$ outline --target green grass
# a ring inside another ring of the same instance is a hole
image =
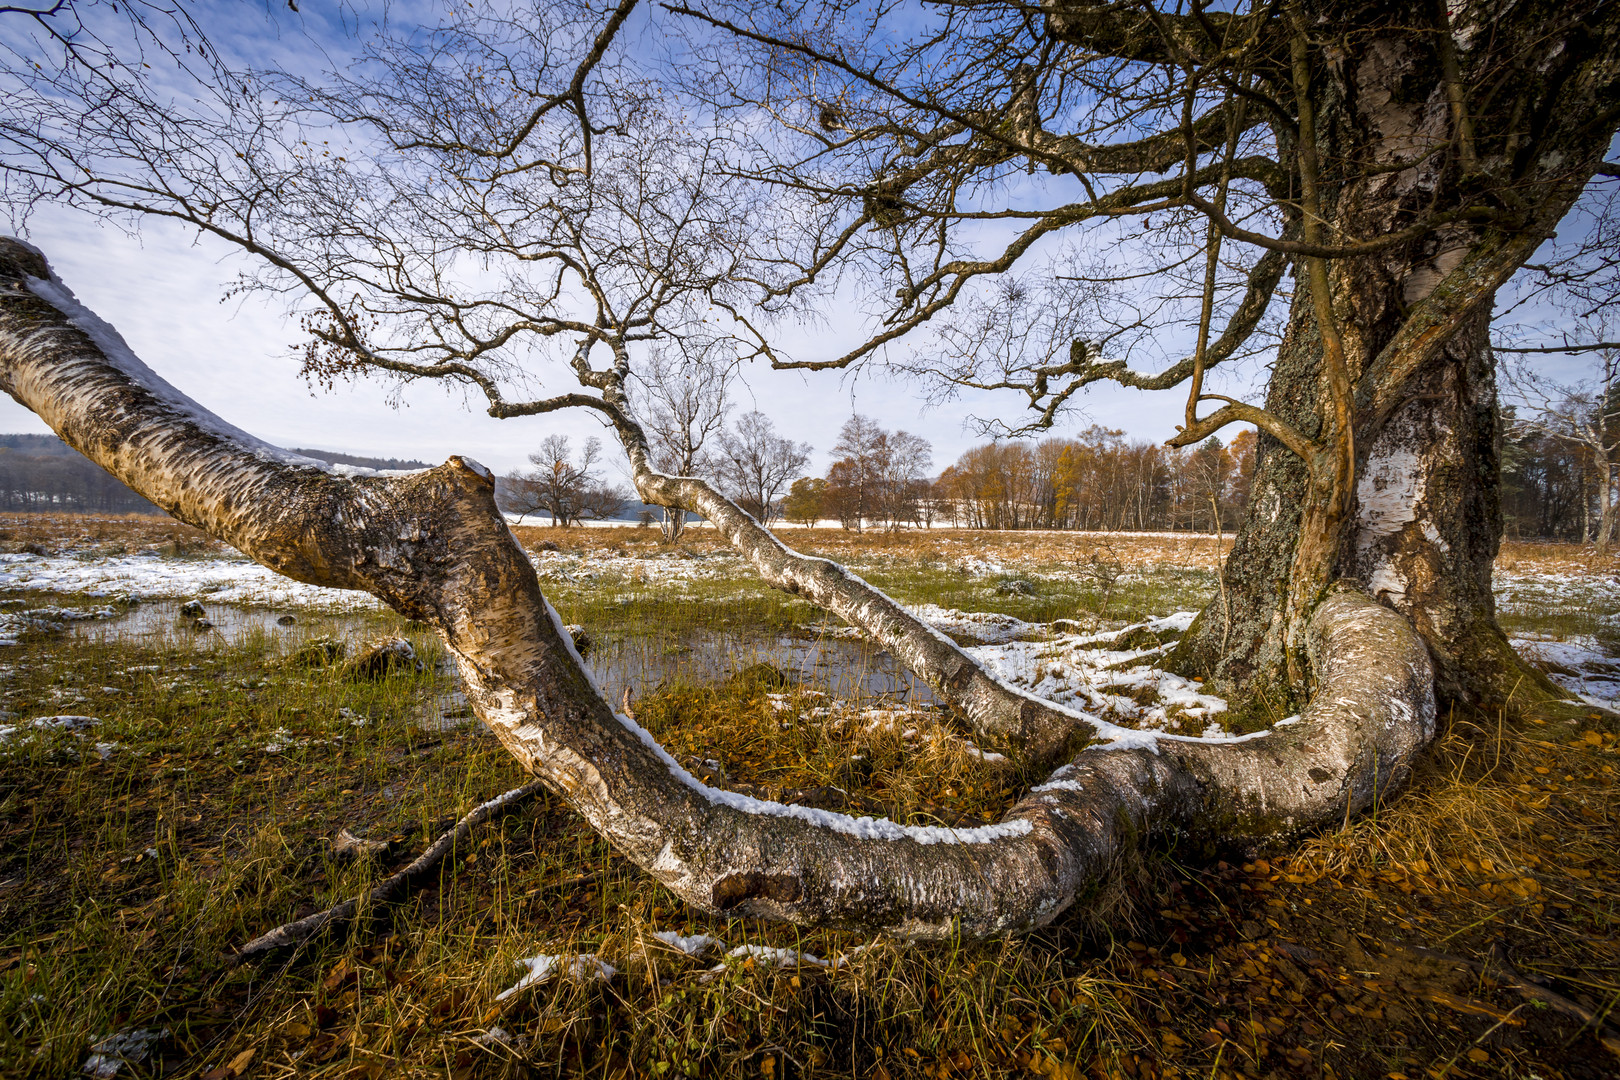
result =
[[[1581,1025],[1455,965],[1414,968],[1409,943],[1473,960],[1501,941],[1519,965],[1599,1013],[1620,1002],[1615,926],[1618,738],[1600,730],[1529,728],[1457,717],[1410,794],[1274,863],[1193,846],[1155,847],[1042,933],[1014,940],[907,945],[848,930],[804,929],[710,916],[689,908],[622,860],[561,802],[547,795],[478,832],[429,887],[380,917],[256,965],[232,965],[230,950],[277,924],[351,896],[407,860],[471,806],[525,781],[513,760],[478,726],[426,731],[417,721],[453,688],[432,635],[385,612],[351,617],[352,638],[402,633],[429,662],[427,671],[356,682],[337,668],[288,667],[288,651],[324,626],[307,617],[291,633],[222,640],[183,629],[134,643],[35,633],[0,652],[0,709],[22,718],[73,712],[101,718],[91,732],[15,740],[0,750],[0,1076],[72,1076],[98,1037],[131,1029],[168,1030],[148,1059],[120,1076],[262,1076],[397,1076],[1080,1077],[1600,1075],[1615,1061]],[[990,820],[1033,779],[967,754],[947,715],[925,711],[888,727],[831,707],[813,683],[776,691],[766,679],[672,680],[634,703],[638,719],[699,772],[738,789],[926,824]],[[727,572],[666,592],[632,577],[547,583],[564,617],[624,646],[666,650],[694,631],[775,635],[821,620],[819,611]],[[862,573],[902,600],[1044,620],[1102,607],[1097,588],[1025,565],[1008,574],[1033,583],[1029,596],[949,572],[949,562],[892,551],[857,560]],[[650,938],[665,929],[834,957],[865,949],[837,970],[686,959]],[[1177,568],[1114,583],[1108,616],[1122,621],[1197,605],[1213,586],[1207,572]],[[620,968],[612,983],[557,981],[497,1003],[523,956],[590,952]],[[329,841],[341,827],[391,845],[379,866],[334,858]],[[27,603],[99,607],[103,601],[28,594]],[[119,744],[104,761],[93,744]]]

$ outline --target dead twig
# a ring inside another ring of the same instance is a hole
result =
[[[248,961],[284,947],[300,944],[328,929],[343,925],[352,920],[363,904],[369,906],[390,903],[400,899],[432,871],[477,827],[492,818],[513,810],[544,790],[541,781],[533,781],[477,806],[441,836],[415,860],[377,885],[363,896],[347,900],[325,910],[277,927],[242,946],[233,957],[237,963]]]

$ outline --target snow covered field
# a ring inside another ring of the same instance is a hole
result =
[[[1108,671],[1126,659],[1150,660],[1154,650],[1121,651],[1098,643],[1121,627],[1088,616],[1072,621],[1030,622],[1004,612],[918,602],[912,609],[931,624],[963,641],[999,676],[1055,701],[1145,727],[1218,736],[1223,701],[1202,693],[1195,683],[1147,667]],[[301,584],[235,555],[179,557],[150,552],[114,555],[71,549],[52,554],[0,553],[0,596],[28,591],[84,598],[90,607],[27,610],[0,598],[0,645],[14,644],[18,633],[49,620],[114,617],[117,602],[202,599],[210,604],[332,613],[375,611],[382,606],[367,594]],[[1560,683],[1593,704],[1620,705],[1620,576],[1565,561],[1542,564],[1521,557],[1495,575],[1499,615],[1517,647],[1541,662]],[[535,550],[532,559],[547,591],[566,590],[612,595],[622,603],[643,596],[722,601],[760,589],[743,559],[721,547],[696,550],[600,543],[600,531],[570,550]],[[996,608],[1000,597],[1089,580],[1096,572],[1081,560],[1052,558],[1052,536],[1032,536],[1029,547],[1008,546],[1009,537],[995,535],[996,548],[959,535],[929,535],[929,551],[870,551],[849,559],[862,573],[885,570],[921,578],[951,577],[986,608]],[[1105,536],[1110,554],[1125,553],[1109,588],[1186,572],[1189,537],[1170,534],[1139,537]],[[1153,630],[1182,629],[1191,616],[1185,612],[1150,624]],[[1086,537],[1057,538],[1082,550]],[[831,634],[854,633],[846,628],[822,628]]]

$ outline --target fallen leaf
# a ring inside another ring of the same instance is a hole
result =
[[[351,969],[347,958],[339,961],[334,967],[323,982],[322,989],[328,993],[334,992],[349,974]]]

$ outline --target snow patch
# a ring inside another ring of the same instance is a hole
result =
[[[655,939],[674,950],[693,957],[701,957],[718,947],[723,947],[723,942],[719,939],[708,935],[700,934],[684,936],[674,931],[660,931],[652,934]]]
[[[90,1047],[90,1054],[81,1067],[83,1073],[99,1080],[111,1080],[125,1064],[136,1065],[146,1058],[153,1043],[168,1037],[170,1031],[166,1029],[130,1029],[102,1037]]]
[[[496,995],[496,1001],[505,1000],[530,987],[542,984],[559,975],[578,982],[600,981],[609,982],[617,973],[617,969],[594,954],[563,956],[542,954],[532,957],[518,959],[515,964],[526,969],[526,974],[514,985]]]

